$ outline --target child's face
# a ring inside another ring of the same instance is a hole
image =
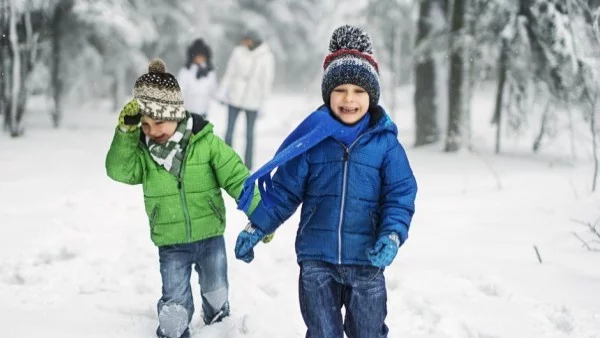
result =
[[[206,63],[206,59],[205,55],[201,54],[198,54],[194,56],[193,61],[196,64],[200,65],[204,65]]]
[[[334,88],[330,97],[330,107],[333,113],[343,122],[349,124],[353,124],[357,122],[367,113],[369,106],[369,95],[363,88],[352,84],[344,84]]]
[[[142,116],[141,122],[142,130],[146,136],[147,136],[157,143],[162,144],[166,142],[175,132],[178,123],[174,121],[165,121],[155,120],[147,116]]]
[[[246,47],[249,48],[251,48],[252,47],[254,43],[253,42],[250,38],[244,38],[241,40],[241,44]]]

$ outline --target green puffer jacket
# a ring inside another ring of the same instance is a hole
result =
[[[245,180],[249,175],[249,171],[235,151],[213,134],[213,125],[193,113],[194,122],[191,138],[187,147],[180,180],[154,161],[147,148],[144,136],[139,129],[130,133],[122,132],[117,126],[106,160],[106,168],[108,176],[116,181],[132,185],[143,184],[145,209],[148,216],[152,240],[156,246],[161,246],[193,242],[215,236],[222,235],[225,229],[226,213],[221,188],[237,201]],[[253,211],[260,199],[257,188],[249,213]]]

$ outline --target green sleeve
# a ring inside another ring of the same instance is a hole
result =
[[[106,157],[105,164],[107,175],[114,180],[120,182],[133,185],[142,183],[143,169],[142,159],[143,155],[141,148],[139,146],[140,128],[133,132],[123,132],[117,127],[110,147]]]
[[[219,185],[233,198],[238,202],[240,194],[244,184],[245,179],[250,175],[249,171],[238,154],[221,139],[213,134],[208,135],[211,153],[211,164],[214,170]],[[252,214],[260,200],[260,193],[255,186],[253,199],[249,211],[248,215]]]

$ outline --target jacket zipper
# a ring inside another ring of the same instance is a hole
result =
[[[344,218],[346,192],[347,180],[347,173],[348,167],[349,153],[352,148],[358,141],[362,136],[366,135],[370,131],[366,131],[366,132],[360,135],[347,147],[342,143],[338,141],[344,149],[344,155],[343,159],[344,165],[343,175],[342,190],[340,213],[338,228],[338,264],[342,264],[341,254],[342,252],[342,226]]]
[[[341,258],[342,242],[342,227],[344,211],[345,203],[346,186],[347,180],[347,174],[349,154],[349,149],[344,145],[344,156],[343,160],[344,164],[343,176],[342,189],[341,203],[340,210],[340,214],[338,228],[338,264],[342,264]]]
[[[185,165],[187,160],[187,156],[186,156],[182,164],[180,175],[177,177],[178,181],[178,188],[179,190],[182,203],[184,216],[186,224],[187,240],[189,243],[191,240],[191,222],[189,217],[189,213],[187,208],[187,204],[183,185],[182,180],[184,172]]]

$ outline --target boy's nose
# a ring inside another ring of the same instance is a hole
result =
[[[153,128],[150,128],[149,132],[149,136],[154,137],[158,136],[160,133],[157,129]]]

